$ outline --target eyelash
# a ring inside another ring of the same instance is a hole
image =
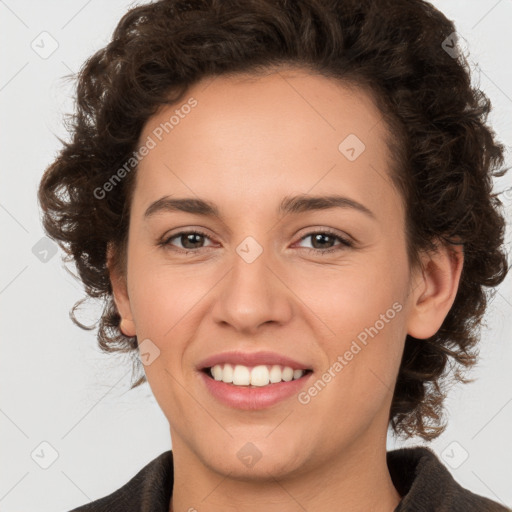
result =
[[[317,254],[323,254],[336,252],[344,249],[353,247],[353,243],[349,240],[342,237],[336,233],[328,229],[311,232],[300,238],[299,242],[313,235],[319,234],[326,235],[333,237],[341,242],[339,245],[329,249],[303,248],[308,252],[313,252]],[[209,239],[210,237],[205,233],[198,230],[194,230],[190,231],[182,231],[174,234],[170,237],[165,238],[157,244],[165,248],[171,247],[172,250],[184,254],[198,253],[199,250],[204,248],[190,249],[182,249],[173,247],[170,245],[170,241],[183,235],[193,234],[202,236]]]

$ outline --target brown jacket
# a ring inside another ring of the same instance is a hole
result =
[[[394,512],[512,512],[512,510],[489,499],[473,493],[458,484],[431,449],[419,447],[403,448],[387,452],[387,464],[394,484],[402,499]],[[112,494],[75,509],[69,512],[168,512],[173,486],[173,465],[172,450],[165,452],[150,462],[123,486]]]

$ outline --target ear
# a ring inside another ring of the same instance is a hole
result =
[[[126,276],[122,275],[117,267],[114,263],[114,248],[109,243],[107,250],[107,266],[113,291],[114,301],[121,318],[120,327],[122,333],[127,336],[135,336],[136,332],[128,294]]]
[[[424,339],[431,337],[439,330],[455,299],[457,292],[464,261],[463,244],[456,245],[440,244],[434,253],[423,253],[422,258],[422,269],[417,271],[412,293],[411,308],[407,325],[407,333],[415,338]]]

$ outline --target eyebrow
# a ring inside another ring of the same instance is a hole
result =
[[[362,213],[375,220],[376,216],[371,210],[362,204],[352,199],[338,195],[316,196],[306,195],[286,196],[281,202],[277,212],[280,214],[297,214],[309,211],[313,211],[334,208],[344,208],[353,209]],[[213,202],[196,198],[174,198],[170,196],[164,196],[150,204],[144,214],[144,218],[146,219],[158,213],[178,211],[210,217],[222,218],[218,207]]]

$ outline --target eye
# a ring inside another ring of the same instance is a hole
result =
[[[337,251],[345,249],[348,247],[354,247],[352,242],[329,230],[322,230],[324,231],[310,232],[299,240],[302,241],[308,238],[312,239],[313,248],[304,248],[308,251],[312,251],[319,254],[331,253]],[[329,246],[329,239],[333,240],[337,240],[340,242],[336,247]],[[315,247],[315,245],[319,246],[321,247]]]
[[[197,229],[192,231],[183,231],[176,233],[169,237],[165,238],[157,244],[160,246],[186,254],[198,253],[200,249],[206,248],[202,245],[205,239],[210,240],[209,236]],[[348,247],[354,247],[352,242],[329,230],[311,232],[301,238],[299,243],[311,237],[313,248],[303,247],[307,252],[312,251],[318,254],[330,253],[344,249]],[[174,239],[181,243],[181,247],[175,247]],[[332,242],[337,240],[341,243],[331,247]]]
[[[194,230],[195,231],[183,231],[166,238],[159,243],[159,245],[166,247],[171,245],[171,249],[186,253],[198,252],[197,249],[202,249],[201,244],[205,238],[208,239],[210,238],[203,232]],[[170,242],[176,239],[183,245],[177,248],[172,247],[174,244]]]

